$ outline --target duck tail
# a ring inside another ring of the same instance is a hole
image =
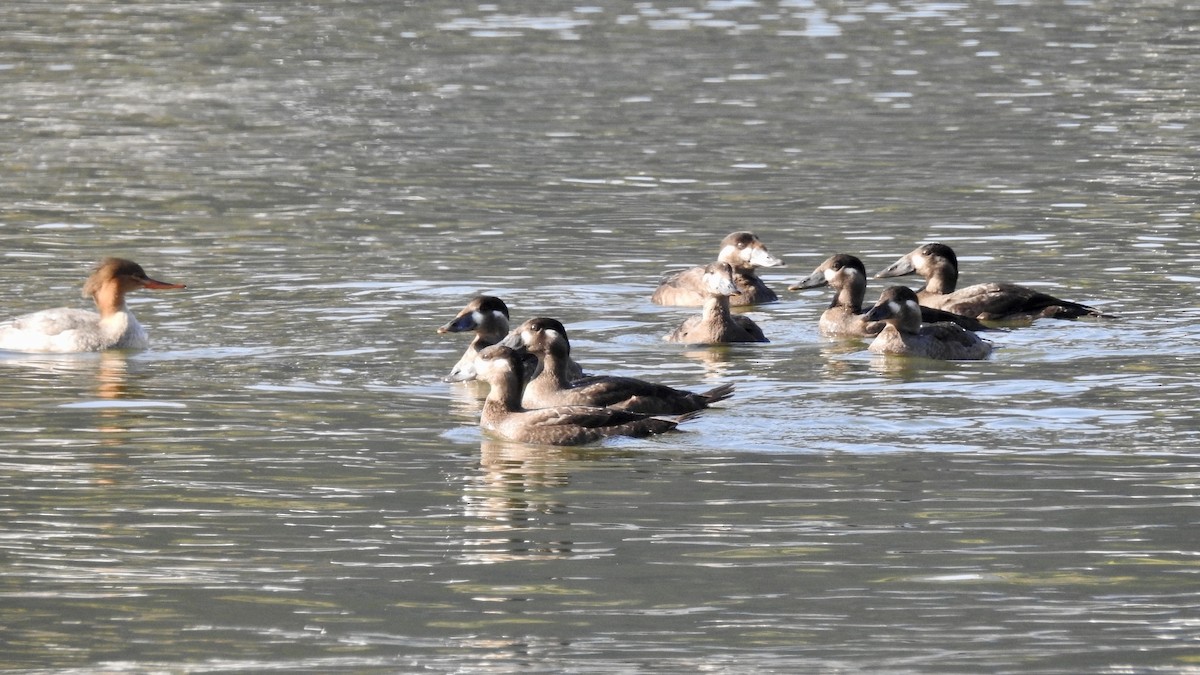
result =
[[[701,398],[705,399],[706,404],[710,404],[725,400],[729,398],[733,395],[735,387],[734,383],[726,383],[713,388],[700,394]]]

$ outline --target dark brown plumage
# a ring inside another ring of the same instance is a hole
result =
[[[491,388],[484,403],[480,424],[481,428],[498,436],[519,442],[554,445],[578,445],[616,436],[642,437],[672,431],[680,423],[699,414],[694,412],[670,418],[656,417],[633,412],[599,407],[574,405],[528,410],[521,406],[523,371],[522,359],[510,347],[494,345],[483,349],[478,356],[478,373],[480,378],[488,382]]]
[[[920,308],[916,294],[912,289],[902,286],[891,286],[884,290],[878,302],[866,315],[866,321],[881,321],[886,324],[868,347],[873,353],[921,357],[944,360],[976,360],[985,358],[992,352],[992,344],[980,338],[974,333],[950,322],[924,324],[921,320]]]
[[[731,396],[735,387],[731,384],[721,385],[701,394],[635,378],[602,375],[571,379],[567,367],[570,351],[570,343],[565,327],[557,320],[550,318],[536,318],[527,321],[513,331],[512,335],[502,343],[507,346],[526,349],[541,361],[540,373],[526,385],[521,404],[528,409],[565,405],[586,405],[612,408],[650,414],[679,414],[702,409]]]
[[[917,248],[877,274],[875,278],[887,278],[917,273],[927,281],[917,294],[921,304],[985,321],[1032,320],[1040,317],[1062,319],[1072,319],[1085,316],[1110,317],[1094,307],[1060,299],[1024,286],[1008,283],[983,283],[956,290],[959,272],[957,258],[951,248],[941,243],[930,243]]]
[[[866,321],[862,303],[866,293],[867,277],[865,267],[858,257],[847,254],[835,254],[818,266],[810,276],[789,287],[789,291],[828,285],[835,290],[835,295],[828,309],[823,312],[819,322],[819,329],[824,335],[844,337],[864,337],[876,335],[883,329],[883,323]],[[922,305],[921,310],[922,321],[928,323],[950,321],[972,331],[994,330],[978,320]]]

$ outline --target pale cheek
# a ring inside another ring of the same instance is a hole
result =
[[[906,304],[909,310],[912,312],[920,313],[920,307],[918,303],[912,300],[907,300]]]
[[[901,307],[898,302],[892,301],[888,301],[888,307],[891,314],[895,315],[900,313]]]
[[[832,283],[836,278],[838,274],[835,270],[826,270],[824,273],[824,278],[828,283]]]

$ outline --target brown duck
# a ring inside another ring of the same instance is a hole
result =
[[[570,352],[570,342],[565,327],[557,320],[543,317],[528,320],[516,329],[502,344],[518,350],[526,350],[537,357],[541,363],[540,373],[525,386],[521,404],[527,409],[550,407],[557,405],[585,405],[627,410],[648,414],[680,414],[705,408],[711,404],[728,398],[733,394],[734,384],[725,384],[701,393],[695,393],[635,378],[602,375],[574,379],[570,377],[567,366]]]
[[[778,300],[778,295],[758,277],[755,270],[760,267],[784,266],[785,262],[770,253],[760,239],[752,232],[733,232],[722,240],[717,260],[732,265],[734,272],[734,281],[740,292],[731,299],[731,305],[742,306],[774,302]],[[652,301],[658,304],[673,306],[702,306],[708,297],[703,281],[705,266],[697,266],[670,275],[664,278],[651,297]]]
[[[521,405],[524,368],[521,357],[511,348],[501,345],[492,345],[478,354],[477,369],[479,378],[489,383],[491,388],[484,403],[480,424],[482,429],[498,436],[518,442],[553,445],[578,445],[616,436],[642,437],[674,430],[678,424],[698,415],[693,412],[671,418],[657,417],[634,412],[593,406],[571,405],[529,410]]]

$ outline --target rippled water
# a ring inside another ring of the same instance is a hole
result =
[[[138,295],[132,304],[153,342],[142,354],[0,357],[0,640],[5,668],[29,671],[548,672],[1192,672],[1199,659],[1197,366],[1196,107],[1199,9],[1175,3],[766,3],[503,3],[9,3],[0,19],[0,150],[6,199],[0,214],[4,316],[80,301],[77,288],[99,256],[124,254],[187,291]],[[434,332],[476,292],[501,294],[517,317],[561,317],[585,368],[700,388],[735,381],[738,395],[671,436],[564,450],[488,440],[475,426],[484,385],[442,383],[465,341]],[[1116,313],[1116,321],[1044,322],[992,336],[1000,349],[990,361],[952,364],[887,360],[815,332],[828,291],[783,292],[834,251],[857,253],[873,272],[925,241],[944,240],[959,252],[964,283],[1009,279]],[[653,306],[647,298],[662,271],[710,260],[722,235],[753,229],[789,264],[764,275],[784,301],[750,311],[772,343],[723,349],[686,349],[659,339],[694,310]]]

